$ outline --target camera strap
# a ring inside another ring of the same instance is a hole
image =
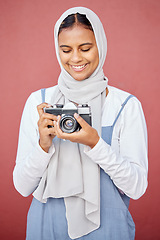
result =
[[[41,93],[42,103],[45,102],[45,95],[46,89],[44,87],[42,90],[41,88]]]

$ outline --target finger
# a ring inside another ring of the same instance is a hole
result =
[[[51,105],[47,103],[41,103],[41,104],[37,106],[37,108],[39,116],[41,116],[44,112],[43,108],[48,107],[46,108],[51,107]]]
[[[50,127],[48,128],[53,127],[54,127],[54,121],[49,119],[45,119],[42,123],[41,126],[45,128],[46,127]]]
[[[75,113],[74,116],[75,118],[82,128],[85,128],[90,126],[79,114]]]
[[[57,121],[57,116],[52,114],[47,113],[43,113],[40,118],[43,119],[41,120],[47,119],[55,121]]]
[[[61,130],[59,122],[60,122],[60,117],[57,122],[54,123],[54,127],[56,136],[59,138],[72,141],[72,142],[76,142],[77,140],[77,138],[79,134],[78,134],[79,132],[68,133],[64,132]]]
[[[55,136],[56,136],[55,128],[53,127],[49,128],[48,129],[48,135]]]
[[[70,137],[70,134],[63,132],[60,127],[60,118],[62,117],[58,116],[57,123],[55,120],[54,123],[55,132],[58,138],[64,139],[68,139],[69,141]]]
[[[64,133],[62,131],[60,127],[60,116],[56,117],[58,118],[56,122],[55,120],[54,123],[55,132],[57,136],[57,137],[62,138]]]
[[[46,126],[46,122],[51,120],[52,122],[57,120],[57,116],[51,114],[45,113],[43,113],[40,117],[40,118],[38,122],[38,126],[42,125],[44,121],[44,126]],[[53,124],[54,123],[50,124],[53,125]]]

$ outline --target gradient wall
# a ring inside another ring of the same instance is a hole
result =
[[[159,63],[160,49],[159,45],[160,41],[160,0],[82,0],[79,2],[72,0],[65,1],[45,0],[0,0],[0,79],[1,83],[0,94],[1,113],[0,122],[0,188],[1,192],[0,203],[0,239],[5,240],[13,239],[20,240],[25,239],[26,217],[31,198],[24,198],[17,193],[13,186],[12,179],[12,172],[14,167],[16,155],[18,136],[18,132],[22,111],[26,100],[31,92],[44,87],[48,87],[56,84],[60,70],[55,55],[53,40],[53,26],[62,12],[71,7],[79,5],[89,7],[98,14],[104,26],[108,40],[108,53],[104,69],[105,74],[109,79],[109,84],[117,87],[136,95],[142,103],[148,127],[149,141],[149,186],[145,195],[140,199],[136,201],[131,200],[130,210],[135,221],[136,225],[136,240],[156,240],[160,239],[159,225],[159,218],[160,212],[159,201],[160,195],[159,186],[160,182],[159,177],[160,168],[159,125],[160,114],[159,109],[159,92],[160,88],[159,77],[160,70]]]

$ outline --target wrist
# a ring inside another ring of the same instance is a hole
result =
[[[94,137],[94,141],[91,141],[93,142],[89,145],[88,145],[91,149],[95,147],[95,146],[98,142],[100,138],[98,135],[95,139]]]
[[[48,146],[44,146],[39,140],[39,144],[43,151],[45,151],[47,154],[49,151],[49,147]]]

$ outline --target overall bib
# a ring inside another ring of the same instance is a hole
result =
[[[135,226],[132,218],[130,214],[128,209],[129,205],[129,197],[119,191],[107,173],[105,173],[103,169],[100,169],[100,205],[101,209],[100,214],[100,228],[94,231],[89,234],[76,239],[79,240],[134,240],[135,236]],[[68,230],[66,216],[66,212],[63,198],[49,198],[46,203],[42,203],[37,200],[33,197],[32,203],[29,210],[27,220],[27,231],[26,240],[72,240],[68,235]],[[111,145],[113,129],[124,107],[128,101],[134,95],[129,95],[129,96],[122,105],[122,106],[112,126],[102,127],[102,136],[103,140],[107,142],[107,144]],[[42,89],[42,102],[45,102],[45,89]]]

